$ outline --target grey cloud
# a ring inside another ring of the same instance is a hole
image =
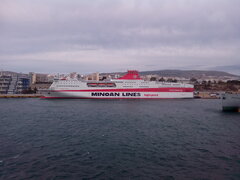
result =
[[[91,50],[95,54],[99,48],[105,50],[108,54],[113,51],[119,51],[116,58],[126,58],[135,63],[138,58],[138,67],[146,67],[145,64],[156,64],[159,68],[172,66],[163,60],[171,56],[171,63],[175,64],[176,68],[191,64],[198,64],[200,60],[204,64],[208,63],[213,64],[217,62],[216,59],[223,55],[222,65],[224,66],[224,57],[228,63],[236,64],[239,58],[238,53],[240,49],[240,24],[238,18],[240,14],[240,1],[236,0],[214,0],[210,1],[202,0],[198,1],[190,0],[171,1],[167,0],[98,0],[91,1],[83,0],[79,1],[55,0],[49,1],[45,0],[39,1],[22,0],[8,1],[4,0],[1,7],[0,22],[0,35],[1,39],[0,46],[0,63],[7,59],[7,56],[16,55],[20,57],[27,54],[54,52]],[[179,48],[184,50],[187,55],[193,49],[201,49],[189,60],[189,56],[181,57],[177,57]],[[209,49],[213,49],[217,57],[203,57],[207,54]],[[155,49],[156,53],[151,52],[147,55],[139,53],[143,51],[148,52],[149,49]],[[99,64],[97,57],[93,60],[90,58],[89,62]],[[113,59],[107,59],[109,66],[104,69],[109,69]],[[168,53],[168,55],[158,55],[159,50]],[[222,51],[230,48],[231,53],[227,52],[224,56]],[[123,64],[122,67],[127,67],[129,64]],[[135,52],[129,54],[129,49]],[[27,62],[20,58],[22,63]],[[165,51],[165,49],[173,49],[170,51]],[[84,63],[79,59],[79,64]],[[2,60],[1,55],[6,59]],[[99,66],[94,68],[98,70]]]

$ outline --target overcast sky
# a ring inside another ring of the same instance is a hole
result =
[[[71,72],[75,71],[79,73],[125,71],[129,69],[146,70],[177,69],[222,70],[240,75],[240,0],[0,0],[0,70],[9,70],[21,72]]]

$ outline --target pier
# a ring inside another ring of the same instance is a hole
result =
[[[194,98],[209,99],[220,99],[220,93],[219,92],[217,93],[209,92],[205,91],[207,92],[198,92],[198,93],[194,95]]]
[[[39,98],[43,95],[40,94],[0,94],[0,98]]]

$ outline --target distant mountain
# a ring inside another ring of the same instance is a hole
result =
[[[164,77],[176,77],[191,78],[195,78],[199,79],[205,77],[227,77],[240,78],[240,76],[239,76],[225,72],[221,71],[211,71],[193,70],[157,70],[153,71],[143,71],[139,72],[141,76],[142,75],[158,75]],[[127,72],[115,72],[111,73],[101,73],[101,75],[110,74],[118,74],[122,75],[126,73]]]
[[[220,71],[211,71],[193,70],[161,70],[157,71],[144,71],[139,73],[142,75],[155,74],[161,76],[172,76],[179,77],[190,78],[194,77],[195,78],[199,78],[208,76],[217,77],[221,77],[225,76],[230,77],[239,77],[239,76],[231,74],[226,72]]]

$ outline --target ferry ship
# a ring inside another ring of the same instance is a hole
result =
[[[60,98],[97,99],[164,99],[187,98],[193,98],[193,93],[194,89],[193,85],[188,84],[167,82],[147,81],[143,80],[139,75],[138,71],[134,70],[129,70],[125,75],[117,79],[113,79],[106,81],[87,81],[71,79],[59,79],[54,81],[47,92],[42,98]]]

